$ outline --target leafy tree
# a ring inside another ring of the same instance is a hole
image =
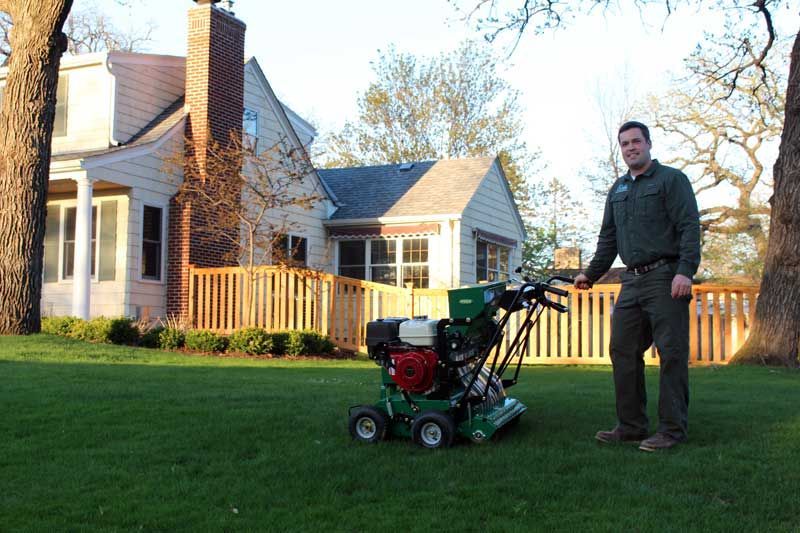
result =
[[[322,163],[327,167],[398,163],[408,161],[495,155],[504,150],[523,168],[529,155],[520,137],[523,130],[518,95],[497,73],[497,62],[487,50],[472,42],[465,42],[457,51],[422,61],[410,54],[401,53],[391,48],[372,64],[377,79],[358,97],[359,116],[357,121],[346,123],[341,132],[329,136],[326,142],[328,160]]]
[[[731,362],[800,366],[800,279],[800,217],[796,208],[800,203],[800,87],[800,32],[793,41],[785,99],[786,105],[778,158],[774,166],[774,193],[769,202],[771,207],[769,235],[755,320],[746,343],[733,358]],[[761,77],[764,84],[768,83],[767,59],[775,54],[776,32],[773,21],[773,13],[782,8],[793,8],[794,4],[786,0],[717,0],[712,7],[737,18],[723,39],[730,44],[722,61],[702,66],[701,70],[726,86],[732,95],[741,81],[751,76]],[[476,18],[480,27],[487,31],[486,38],[491,41],[509,32],[519,39],[525,32],[542,33],[557,27],[570,18],[622,4],[613,0],[575,0],[571,2],[555,2],[551,0],[465,0],[468,4],[468,16]],[[637,0],[633,6],[656,5],[665,6],[667,15],[679,5],[699,5],[701,0]],[[757,49],[752,43],[765,43]],[[757,31],[750,23],[759,23]]]
[[[56,89],[60,58],[68,43],[62,29],[73,0],[0,0],[0,12],[5,13],[16,28],[6,38],[12,54],[7,64],[8,70],[0,115],[0,261],[0,334],[23,334],[39,331],[46,198],[48,185],[52,130],[55,111]]]

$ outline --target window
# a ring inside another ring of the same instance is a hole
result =
[[[408,283],[412,283],[414,288],[428,288],[429,284],[428,255],[428,239],[407,239],[403,241],[403,263],[402,267],[403,287]]]
[[[373,240],[371,243],[371,280],[380,283],[395,285],[397,284],[396,251],[397,240]]]
[[[488,281],[490,282],[509,279],[509,266],[510,248],[478,239],[476,246],[476,281]]]
[[[63,258],[62,279],[72,279],[74,275],[75,236],[76,230],[76,207],[69,207],[64,209],[63,222],[64,231],[63,250]],[[91,275],[95,277],[96,267],[96,243],[97,237],[96,233],[97,225],[97,206],[92,206],[91,233]]]
[[[258,136],[258,113],[255,111],[244,107],[243,118],[243,124],[242,128],[243,132],[243,137],[245,144],[255,148]]]
[[[67,132],[67,115],[68,93],[68,86],[69,84],[67,75],[61,75],[58,79],[55,115],[53,127],[53,137],[66,136]]]
[[[359,279],[366,279],[365,270],[365,257],[366,241],[343,241],[339,243],[339,274],[343,276]]]
[[[430,283],[429,278],[428,251],[429,241],[426,237],[413,239],[376,239],[364,241],[339,241],[339,275],[402,287],[411,282],[415,288],[428,288]]]
[[[293,262],[294,262],[298,265],[307,266],[307,239],[304,237],[295,236],[291,236],[289,255]]]
[[[304,237],[293,235],[288,236],[284,234],[278,236],[275,242],[273,250],[272,259],[272,263],[280,263],[284,262],[293,266],[307,266],[307,239]]]
[[[161,208],[145,205],[143,211],[141,269],[141,279],[161,281],[162,247],[162,217],[163,211]]]

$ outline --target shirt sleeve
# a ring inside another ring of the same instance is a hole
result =
[[[617,243],[616,228],[614,221],[613,210],[610,200],[610,193],[606,200],[602,222],[595,253],[588,267],[584,273],[592,282],[597,281],[602,275],[606,273],[613,263],[618,253]]]
[[[700,261],[700,228],[698,207],[692,186],[685,174],[679,172],[668,182],[666,194],[667,213],[670,219],[675,226],[679,241],[679,259],[677,274],[681,274],[691,279],[697,271]]]

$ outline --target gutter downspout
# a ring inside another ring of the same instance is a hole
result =
[[[109,115],[109,144],[112,146],[120,146],[125,143],[119,141],[114,137],[116,128],[116,76],[112,69],[111,60],[112,62],[111,52],[109,52],[106,57],[105,65],[111,77],[110,90],[110,96],[109,100],[110,104]]]

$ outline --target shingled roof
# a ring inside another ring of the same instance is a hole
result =
[[[317,170],[320,176],[334,192],[339,201],[339,207],[331,220],[358,219],[369,219],[383,217],[458,214],[462,213],[494,163],[494,157],[431,161],[389,165]]]

